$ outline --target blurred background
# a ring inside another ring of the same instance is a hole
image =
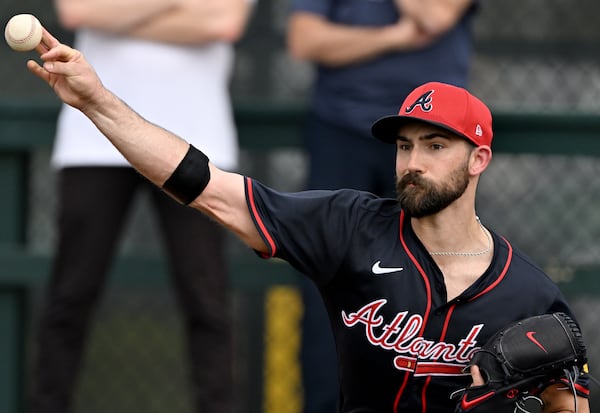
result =
[[[567,295],[586,334],[592,375],[600,366],[600,125],[600,26],[593,17],[600,15],[600,3],[592,0],[504,0],[484,1],[475,22],[475,52],[470,83],[471,90],[490,105],[495,115],[497,139],[505,136],[482,183],[477,203],[481,221],[503,234],[543,266]],[[0,373],[0,411],[10,413],[22,410],[22,395],[26,388],[32,322],[39,304],[39,294],[54,247],[55,180],[48,163],[58,102],[44,84],[26,71],[25,62],[32,54],[14,53],[2,42],[0,49],[0,181],[3,201],[0,205],[0,365],[9,366]],[[164,271],[163,252],[143,196],[139,197],[120,249],[120,257],[99,310],[76,399],[75,412],[191,412],[183,355],[182,329]],[[284,0],[258,0],[247,34],[237,46],[237,60],[232,87],[242,146],[242,171],[280,190],[301,190],[305,178],[306,158],[300,145],[298,130],[313,73],[308,65],[292,60],[284,46],[288,2]],[[302,401],[297,360],[299,333],[297,326],[303,310],[295,287],[296,277],[284,263],[262,261],[232,238],[229,242],[235,290],[236,380],[238,412],[299,412]],[[0,9],[2,27],[14,13],[33,13],[66,44],[71,34],[60,30],[50,2],[37,0],[3,0]],[[600,405],[600,388],[592,386],[592,405]]]

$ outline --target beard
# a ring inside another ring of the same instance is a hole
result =
[[[396,187],[397,199],[404,211],[412,217],[419,218],[432,215],[437,213],[444,209],[464,194],[469,182],[468,165],[466,163],[452,171],[446,182],[440,184],[436,184],[423,177],[418,173],[411,172],[397,180]]]

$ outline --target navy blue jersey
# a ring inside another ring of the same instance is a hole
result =
[[[456,401],[450,399],[451,393],[470,384],[470,376],[462,372],[475,351],[497,331],[514,321],[530,316],[560,311],[573,315],[559,289],[546,274],[506,240],[493,232],[494,256],[489,267],[476,282],[455,299],[448,301],[442,273],[413,231],[409,219],[394,199],[382,199],[365,192],[350,190],[280,193],[246,177],[247,202],[256,226],[269,249],[269,255],[284,259],[301,272],[312,278],[319,287],[328,311],[335,338],[338,357],[342,412],[453,412]]]

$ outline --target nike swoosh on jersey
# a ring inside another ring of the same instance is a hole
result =
[[[381,261],[378,261],[373,264],[372,269],[373,274],[379,275],[386,274],[403,271],[403,267],[380,267]]]

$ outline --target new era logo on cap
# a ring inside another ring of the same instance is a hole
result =
[[[430,82],[418,87],[409,94],[403,103],[398,115],[384,117],[375,122],[372,127],[372,135],[376,138],[388,143],[396,143],[399,127],[409,122],[419,121],[439,126],[467,139],[478,146],[485,145],[491,145],[493,135],[492,128],[492,117],[490,111],[484,103],[463,88],[439,82]]]

